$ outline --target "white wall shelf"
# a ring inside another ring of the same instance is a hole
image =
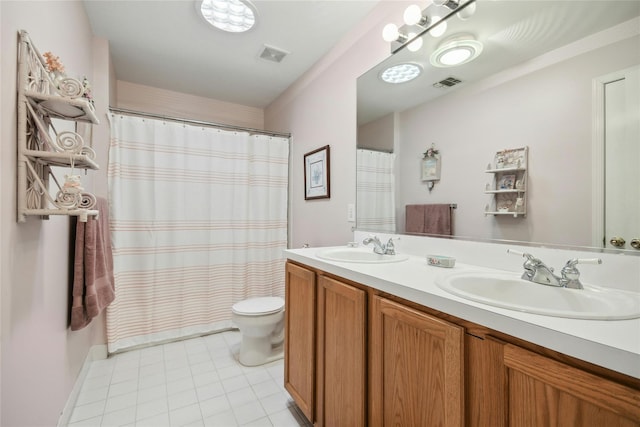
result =
[[[496,152],[494,157],[494,161],[488,165],[485,172],[492,175],[492,181],[485,186],[485,194],[490,194],[492,197],[490,203],[485,206],[485,215],[493,215],[497,216],[504,215],[516,217],[522,217],[526,216],[527,210],[527,200],[526,196],[528,181],[527,166],[528,168],[528,147],[520,147],[522,148],[506,149]]]
[[[85,144],[83,138],[77,131],[79,122],[94,124],[98,124],[93,103],[89,98],[84,82],[60,74],[56,75],[48,70],[45,60],[31,41],[26,31],[19,31],[20,42],[18,64],[18,222],[25,222],[27,216],[39,216],[45,219],[50,215],[78,216],[80,221],[87,221],[88,217],[98,215],[98,211],[93,209],[96,203],[95,196],[83,190],[78,175],[73,175],[74,169],[95,170],[99,169],[93,149]],[[71,173],[61,185],[52,172],[53,166],[71,168]],[[56,131],[52,119],[62,120],[75,123],[75,131]],[[57,192],[52,196],[49,185],[52,180],[57,187]]]

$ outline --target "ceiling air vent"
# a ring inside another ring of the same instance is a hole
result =
[[[434,87],[439,88],[448,88],[458,84],[462,82],[461,80],[454,77],[449,77],[433,84]]]
[[[259,55],[260,58],[265,60],[274,62],[278,63],[282,61],[285,56],[289,54],[287,51],[271,46],[265,44]]]

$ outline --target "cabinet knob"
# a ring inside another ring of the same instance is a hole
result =
[[[610,241],[610,243],[612,246],[620,248],[624,246],[626,242],[622,237],[613,237]]]
[[[631,240],[630,245],[635,249],[639,249],[640,251],[640,238],[635,238]]]

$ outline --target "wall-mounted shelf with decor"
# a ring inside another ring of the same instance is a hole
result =
[[[489,163],[485,172],[493,175],[492,182],[486,184],[485,189],[485,193],[493,196],[491,202],[485,206],[485,215],[507,215],[515,217],[522,216],[526,216],[527,208],[527,200],[526,196],[528,180],[527,172],[528,162],[528,147],[506,149],[496,152],[493,163]]]
[[[26,31],[19,31],[18,74],[18,221],[23,223],[30,214],[46,218],[50,215],[63,215],[78,216],[80,221],[86,221],[89,216],[96,216],[99,212],[93,209],[97,201],[93,194],[83,191],[79,175],[73,175],[74,169],[99,169],[93,149],[85,144],[78,130],[78,123],[99,124],[86,82],[67,77],[62,73],[63,68],[58,59],[47,53],[47,61],[37,50]],[[51,167],[72,168],[61,185],[53,173]],[[64,120],[74,124],[74,130],[57,131],[52,119]],[[49,187],[51,179],[58,188],[55,195],[51,194]]]

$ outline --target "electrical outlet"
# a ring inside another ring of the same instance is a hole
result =
[[[355,209],[355,204],[351,203],[347,205],[347,221],[350,222],[355,222],[356,218]]]

